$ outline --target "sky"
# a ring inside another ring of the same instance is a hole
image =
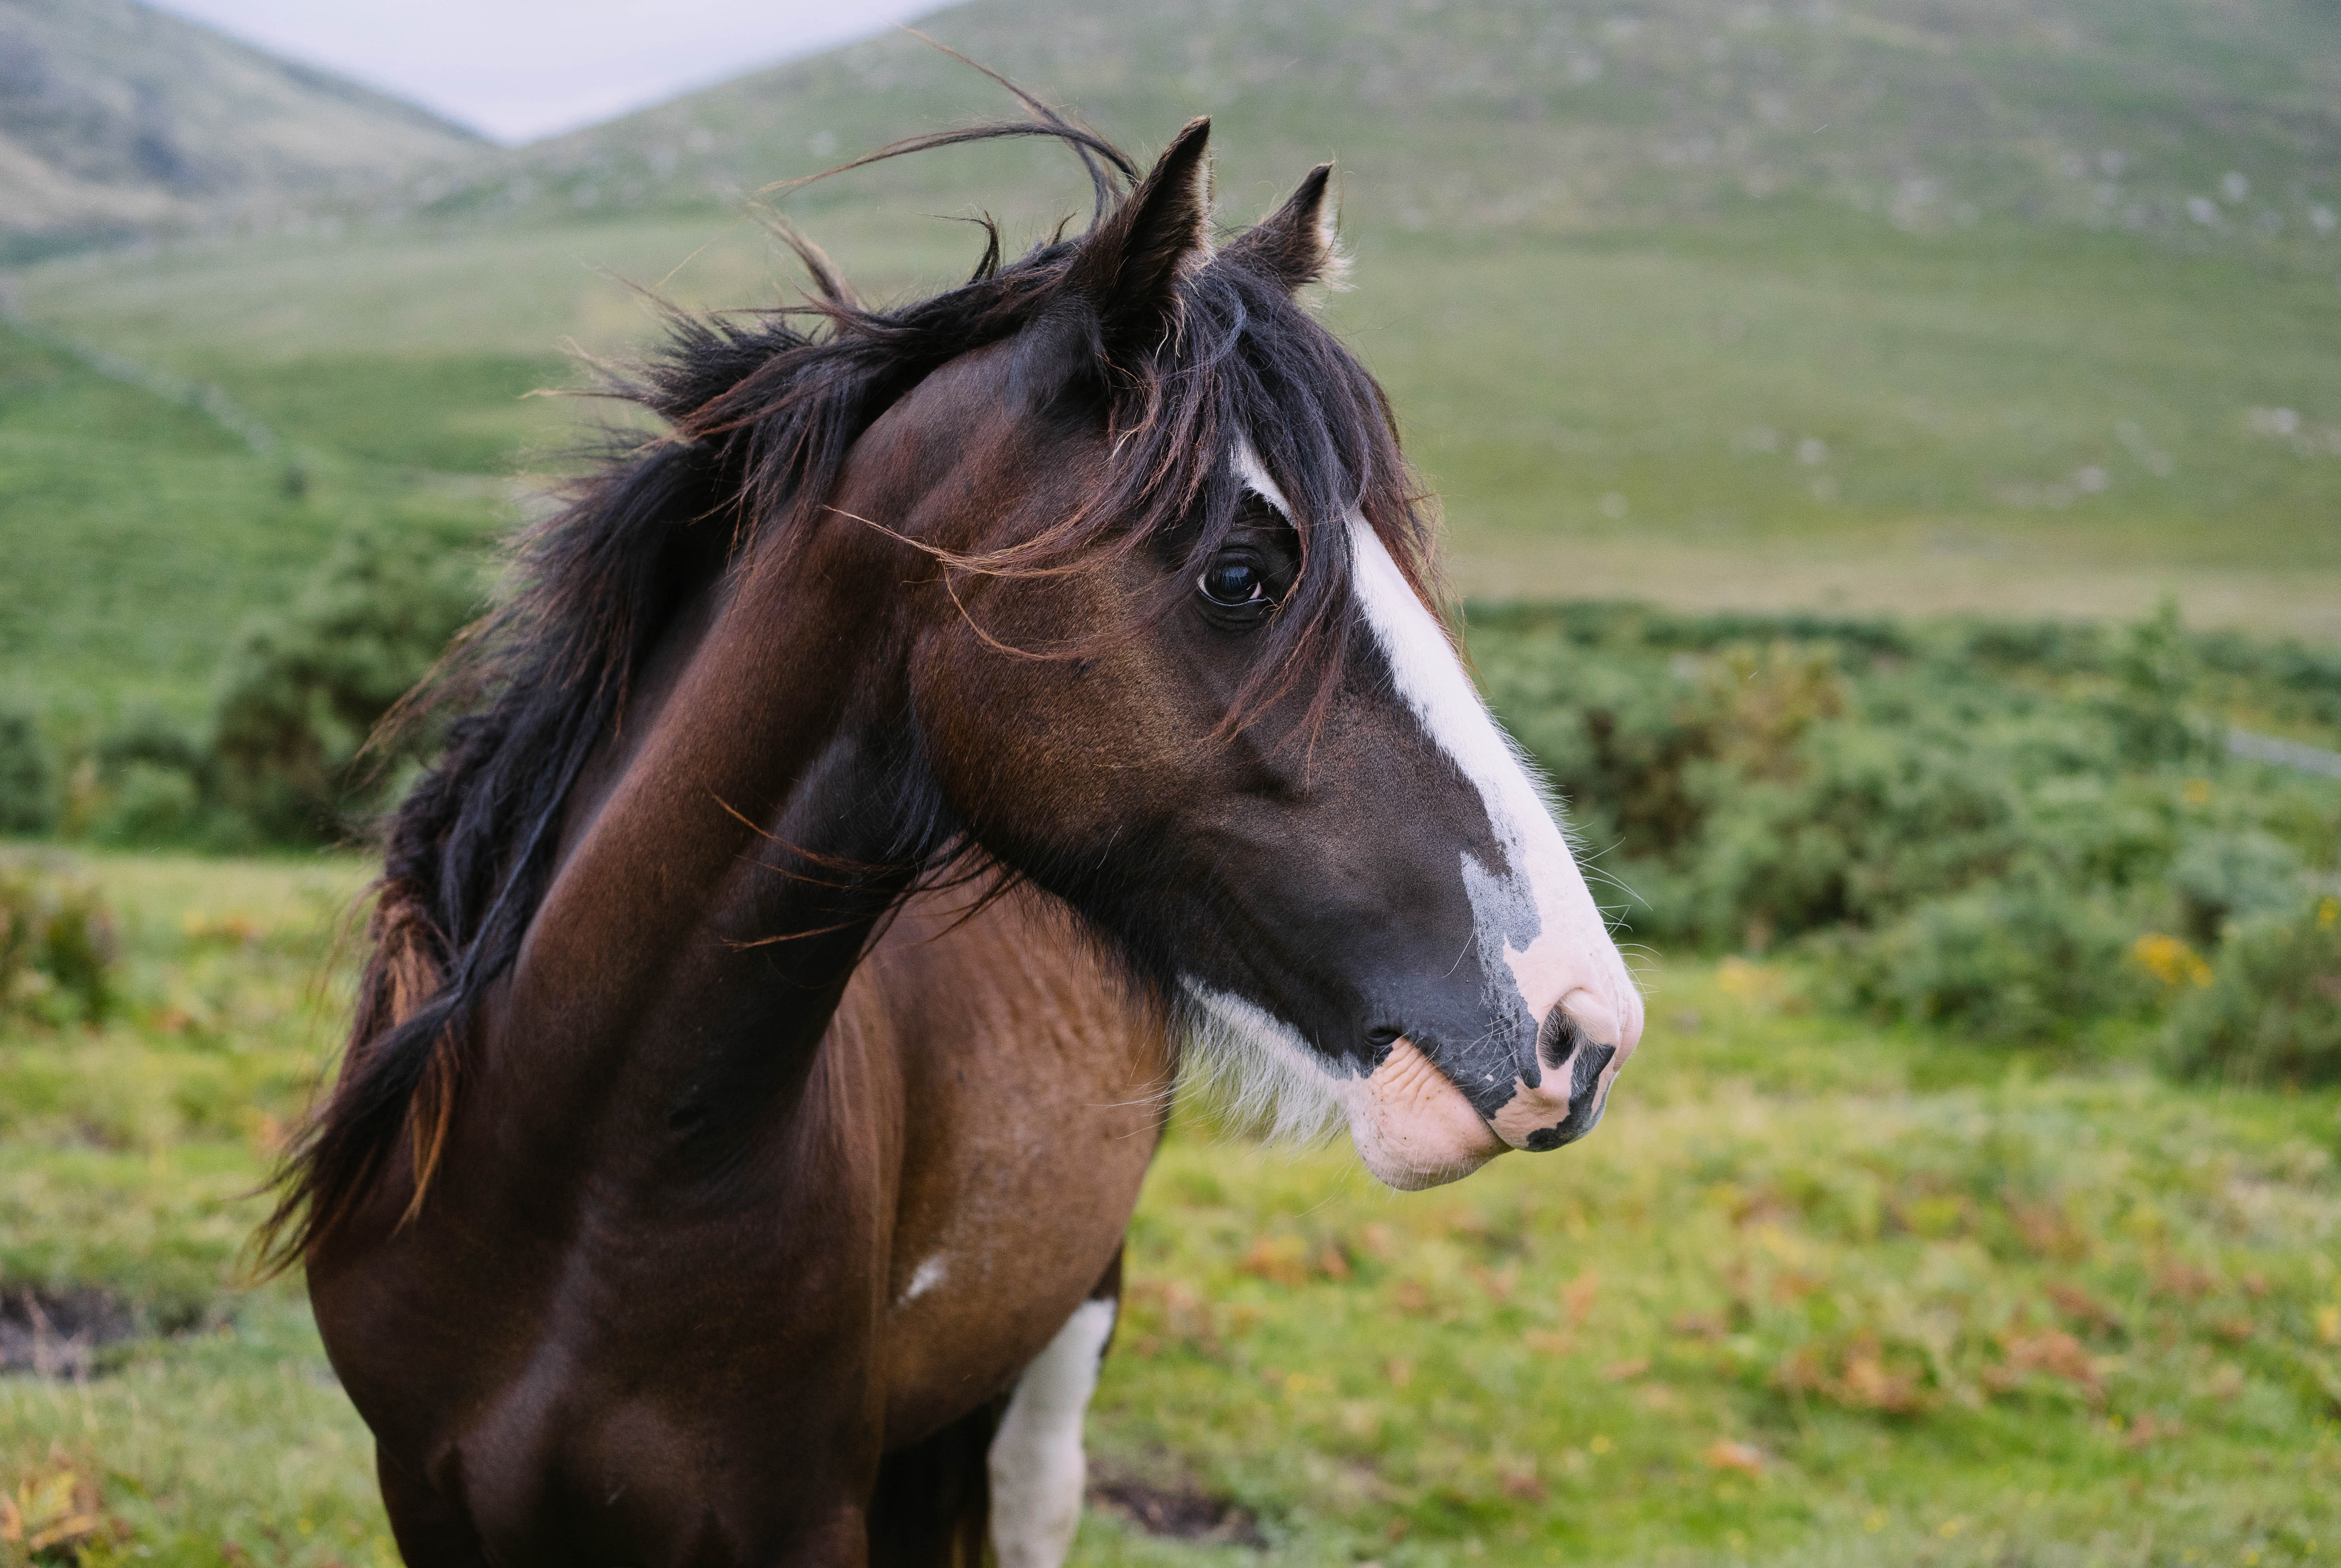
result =
[[[938,8],[941,0],[157,0],[164,9],[205,23],[282,55],[324,67],[423,105],[511,145],[581,126],[796,55],[818,52]]]

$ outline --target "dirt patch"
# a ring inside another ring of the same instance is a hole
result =
[[[48,1378],[82,1380],[106,1369],[106,1349],[148,1333],[139,1313],[129,1304],[101,1288],[76,1288],[53,1292],[25,1287],[0,1286],[0,1374],[29,1374]]]
[[[1165,1487],[1131,1477],[1109,1475],[1098,1478],[1089,1492],[1089,1503],[1094,1507],[1111,1513],[1155,1535],[1190,1542],[1263,1548],[1268,1544],[1253,1515],[1231,1501],[1190,1486]]]

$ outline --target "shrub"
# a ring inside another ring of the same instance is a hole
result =
[[[331,839],[343,829],[347,813],[370,802],[387,767],[364,767],[359,755],[372,730],[400,698],[426,673],[446,643],[479,608],[469,553],[360,532],[344,539],[287,615],[250,628],[229,658],[215,713],[214,745],[221,799],[266,839],[299,842]]]
[[[1569,799],[1595,876],[1632,890],[1624,920],[1644,938],[1753,950],[1798,946],[1822,960],[1821,991],[1884,1016],[1933,1020],[1996,1040],[2054,1040],[2099,1017],[2177,1000],[2229,929],[2296,904],[2309,871],[2341,863],[2341,794],[2331,782],[2232,759],[2215,743],[2219,703],[2297,725],[2341,662],[2302,650],[2188,635],[2169,607],[2129,628],[1880,625],[1746,615],[1692,617],[1609,604],[1493,613],[1476,625],[1474,651],[1495,707]],[[2176,933],[2147,950],[2137,942],[2149,919]]]
[[[2228,921],[2289,911],[2301,898],[2303,865],[2299,855],[2288,845],[2262,830],[2205,833],[2188,843],[2171,867],[2169,881],[2178,903],[2178,920],[2187,937],[2207,948],[2218,942]]]
[[[15,1012],[58,1024],[99,1022],[110,1012],[115,999],[113,978],[119,958],[112,916],[94,885],[48,873],[28,864],[0,862],[0,1013]]]
[[[2027,847],[2019,806],[2006,773],[1971,753],[1963,757],[1924,732],[1856,722],[1818,727],[1796,750],[1784,778],[1762,779],[1731,769],[1707,780],[1708,822],[1689,878],[1693,895],[1679,919],[1688,933],[1713,938],[1791,937],[1847,922],[1871,925],[1926,899],[2006,870],[2022,859]]]
[[[2341,1082],[2341,901],[2327,896],[2304,908],[2239,921],[2231,928],[2210,968],[2209,985],[2197,987],[2178,1003],[2169,1023],[2167,1042],[2172,1066],[2181,1073],[2259,1085]]]
[[[141,760],[126,764],[108,781],[89,827],[89,837],[95,842],[112,847],[147,848],[189,844],[204,838],[208,816],[199,781],[189,770]]]
[[[2065,1038],[2091,1018],[2134,1009],[2149,998],[2145,978],[2131,958],[2137,927],[2102,898],[2077,897],[2055,886],[2022,882],[1987,886],[1926,903],[1877,933],[1843,942],[1845,981],[1854,1000],[1887,1017],[1954,1026],[1978,1038],[2012,1043],[2045,1043]]]
[[[102,737],[90,758],[91,779],[83,829],[97,843],[125,848],[190,845],[221,838],[212,801],[215,772],[212,759],[191,736],[161,714],[140,714]]]
[[[2146,764],[2182,759],[2213,750],[2201,729],[2190,720],[2186,706],[2202,660],[2197,648],[2183,631],[2175,600],[2166,599],[2157,613],[2127,629],[2111,665],[2120,690],[2106,705],[2130,761]]]
[[[35,720],[28,713],[0,708],[0,833],[36,834],[49,831],[57,824],[57,772]]]

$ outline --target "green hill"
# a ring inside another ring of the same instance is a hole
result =
[[[202,25],[129,0],[0,0],[0,260],[162,227],[253,215],[295,199],[313,199],[348,183],[379,183],[423,164],[443,164],[485,147],[481,137],[415,107],[320,70],[281,60]]]
[[[1593,225],[1715,217],[1784,197],[1813,197],[1903,230],[1939,231],[1997,217],[2148,233],[2197,246],[2238,239],[2329,263],[2341,257],[2341,34],[2330,5],[2309,0],[1817,0],[1793,5],[1721,0],[1375,0],[1240,7],[1191,0],[1100,10],[1055,0],[976,0],[930,18],[934,35],[1114,131],[1144,126],[1157,135],[1198,112],[1220,118],[1223,182],[1246,213],[1313,159],[1339,152],[1350,170],[1350,221],[1366,229],[1569,233]],[[759,74],[532,148],[466,182],[438,180],[421,194],[440,213],[702,207],[908,133],[1002,110],[991,85],[911,37],[892,35]],[[1017,153],[995,159],[981,200],[1019,172],[1029,197],[1035,158]],[[955,194],[963,172],[905,171],[911,186]],[[1052,164],[1042,203],[1065,200]]]
[[[1058,0],[980,0],[928,25],[1142,150],[1199,110],[1215,114],[1222,218],[1249,220],[1320,156],[1339,154],[1359,285],[1328,309],[1393,393],[1414,453],[1447,500],[1459,587],[1487,596],[1632,595],[1677,603],[2127,617],[2174,593],[2191,619],[2341,640],[2341,243],[2328,233],[2341,162],[2341,36],[2326,6],[2281,0],[1916,4],[1556,5],[1491,0],[1215,9],[1180,1],[1105,18]],[[496,481],[550,459],[588,412],[521,392],[576,381],[562,344],[622,354],[654,329],[627,278],[701,306],[770,303],[787,273],[737,205],[742,194],[900,136],[1012,108],[990,83],[911,39],[892,35],[752,76],[591,130],[390,187],[379,204],[343,198],[341,226],[57,259],[0,276],[0,291],[39,332],[224,389],[308,464],[375,495],[468,496],[478,528],[494,521]],[[788,205],[872,294],[950,282],[973,259],[975,236],[944,217],[994,211],[1025,239],[1087,201],[1077,169],[1055,149],[1021,144],[953,151],[814,185]],[[1,458],[0,482],[51,497],[37,526],[68,541],[114,527],[111,501],[40,474],[80,463],[69,442]],[[170,521],[186,538],[250,528],[258,512],[192,499]],[[33,635],[15,667],[31,685],[97,678]],[[95,590],[68,573],[55,580],[59,616]],[[114,686],[153,682],[123,642]],[[188,631],[224,647],[232,617]]]

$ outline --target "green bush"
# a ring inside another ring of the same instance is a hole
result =
[[[101,845],[122,848],[145,848],[233,845],[237,836],[224,831],[214,804],[215,769],[211,757],[188,732],[160,714],[137,714],[101,737],[86,762],[87,787],[77,830]]]
[[[0,834],[63,832],[111,847],[240,849],[261,843],[315,843],[345,832],[351,816],[378,803],[400,764],[429,742],[420,736],[402,752],[361,756],[370,734],[393,704],[427,672],[449,640],[480,609],[475,542],[467,537],[387,536],[363,531],[346,535],[286,612],[246,628],[224,664],[208,734],[197,737],[159,714],[134,715],[76,752],[65,788],[35,723],[24,715],[0,709]]]
[[[1746,769],[1719,769],[1704,787],[1712,799],[1703,833],[1689,858],[1689,898],[1675,922],[1692,937],[1732,938],[1758,949],[1768,941],[1849,923],[1867,925],[1888,919],[1916,903],[2007,871],[2024,858],[2027,848],[2019,800],[2004,774],[1957,756],[1929,734],[1871,724],[1840,723],[1818,728],[1798,746],[1779,777],[1751,776]]]
[[[2187,708],[2201,666],[2197,650],[2183,631],[2175,600],[2166,599],[2155,615],[2127,629],[2111,662],[2118,690],[2105,705],[2127,760],[2146,765],[2209,754],[2214,749],[2203,728],[2192,721]]]
[[[112,915],[94,885],[45,871],[31,863],[0,862],[0,1013],[14,1012],[55,1024],[98,1023],[112,1010],[115,997],[113,979],[120,957]]]
[[[2341,900],[2326,896],[2305,908],[2236,922],[2211,965],[2208,985],[2193,988],[2175,1007],[2167,1037],[2170,1062],[2181,1073],[2254,1085],[2341,1083]]]
[[[115,848],[155,848],[202,843],[211,820],[198,779],[189,770],[145,761],[134,761],[120,769],[106,784],[88,829],[92,841]]]
[[[1843,942],[1839,957],[1842,981],[1856,1002],[1884,1017],[1952,1026],[1977,1037],[1997,1041],[2046,1043],[2066,1039],[2094,1018],[2137,1010],[2151,997],[2147,978],[2127,958],[2137,934],[2136,923],[2103,899],[2077,896],[2054,885],[1991,885],[1924,903],[1883,929]]]
[[[2189,841],[2172,865],[2169,880],[2177,902],[2177,923],[2187,938],[2207,948],[2219,942],[2228,921],[2288,911],[2299,902],[2303,889],[2301,856],[2289,845],[2263,830],[2206,833]]]
[[[1628,916],[1637,931],[1664,940],[1760,948],[1846,923],[1867,927],[1894,919],[1923,900],[2045,867],[2116,886],[2162,873],[2175,842],[2167,809],[2144,807],[2107,815],[2105,785],[2121,769],[2121,729],[2099,708],[2077,702],[2052,705],[1959,665],[1880,658],[1834,644],[1739,646],[1705,653],[1499,637],[1480,661],[1499,709],[1572,804],[1580,834],[1640,902]]]
[[[1474,620],[1473,653],[1496,708],[1567,799],[1596,880],[1630,890],[1624,922],[1646,940],[1752,952],[1782,947],[1818,959],[1824,993],[1883,1016],[1937,1021],[1984,1038],[2047,1041],[2177,994],[2130,953],[2150,926],[2182,931],[2187,950],[2215,951],[2226,929],[2295,905],[2308,873],[2341,864],[2341,786],[2230,758],[2218,744],[2220,704],[2305,725],[2341,664],[2301,650],[2190,636],[2169,608],[2128,629],[1834,622],[1798,617],[1683,616],[1614,605],[1503,610]]]
[[[58,802],[56,769],[35,720],[26,712],[0,708],[0,834],[37,834],[50,831],[56,825]]]
[[[378,721],[429,670],[447,643],[480,608],[471,554],[360,531],[345,538],[287,615],[249,628],[228,660],[215,711],[213,747],[220,800],[264,839],[313,843],[344,832],[349,815],[374,800],[392,758],[361,759],[361,750]]]

